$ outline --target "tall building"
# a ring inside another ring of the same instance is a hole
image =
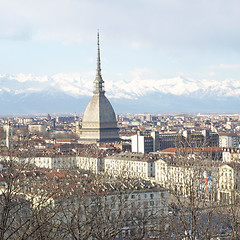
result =
[[[134,134],[131,138],[132,144],[132,152],[139,153],[148,153],[153,151],[153,143],[154,145],[153,137],[148,135],[146,135],[144,136],[139,130],[135,136]]]
[[[99,36],[98,32],[97,39],[97,62],[96,77],[94,83],[94,88],[93,95],[86,108],[84,114],[82,123],[82,127],[80,131],[80,141],[90,143],[108,142],[119,141],[119,130],[117,126],[116,116],[113,108],[111,104],[105,95],[104,84],[101,73],[100,59]]]
[[[7,126],[6,133],[6,145],[9,150],[12,146],[12,129],[10,121],[9,121]]]
[[[237,134],[233,133],[220,133],[219,136],[219,147],[231,148],[235,148],[239,147],[239,138]]]

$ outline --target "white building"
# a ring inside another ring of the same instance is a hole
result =
[[[54,156],[45,156],[25,157],[14,157],[13,160],[24,163],[30,164],[37,167],[41,168],[58,169],[71,169],[76,168],[77,164],[76,163],[76,156],[68,156],[60,155],[56,155]],[[10,159],[11,158],[7,157],[6,160]]]
[[[238,148],[223,148],[222,156],[223,162],[236,162],[240,163],[240,149]]]
[[[151,136],[153,139],[153,152],[159,151],[160,149],[160,145],[159,132],[155,131],[153,131],[152,133],[151,131]]]
[[[136,178],[141,178],[145,179],[154,178],[155,174],[155,161],[156,159],[151,158],[143,154],[125,153],[121,153],[119,154],[110,156],[105,158],[105,172],[110,175],[113,176],[131,177]]]
[[[170,162],[166,161],[160,159],[155,162],[155,166],[156,170],[155,177],[156,182],[165,188],[168,189],[172,190],[183,195],[189,195],[188,190],[189,184],[194,177],[194,172],[192,167],[190,166],[181,166],[177,164],[171,164]]]
[[[132,143],[132,152],[139,153],[146,153],[153,152],[153,137],[151,136],[143,136],[139,131],[137,134],[131,137]]]
[[[79,178],[76,172],[72,177],[69,172],[71,179],[71,185],[65,179],[60,180],[61,194],[52,194],[46,202],[46,193],[53,188],[58,190],[59,186],[55,179],[50,179],[47,188],[43,185],[41,191],[37,188],[38,195],[32,189],[28,196],[29,200],[33,201],[33,206],[44,206],[49,205],[53,207],[60,206],[61,211],[57,211],[52,220],[58,224],[62,224],[63,228],[68,223],[73,223],[72,227],[75,228],[77,226],[76,221],[81,221],[81,225],[86,229],[95,226],[95,222],[101,222],[101,226],[91,229],[92,232],[100,230],[105,227],[114,229],[117,225],[117,236],[113,239],[130,239],[131,236],[138,234],[144,223],[144,229],[147,235],[158,236],[160,230],[166,230],[168,223],[168,192],[156,184],[146,181],[137,179],[132,181],[122,179],[118,180],[104,178],[97,182],[95,178]],[[73,179],[77,184],[72,184]],[[91,218],[91,222],[87,221]],[[42,199],[45,197],[44,202]]]
[[[29,126],[28,124],[28,129],[30,133],[41,132],[41,133],[45,133],[46,131],[46,125],[44,124],[30,124]]]
[[[200,195],[201,194],[209,199],[210,197],[215,200],[217,200],[217,195],[218,173],[218,167],[220,163],[209,161],[202,161],[182,159],[183,160],[177,159],[166,159],[164,160],[160,159],[155,162],[155,167],[156,171],[155,174],[155,178],[156,182],[165,188],[175,192],[176,193],[188,196],[192,193],[193,190]]]
[[[104,163],[105,159],[103,158],[94,157],[88,156],[77,156],[76,159],[76,166],[80,169],[87,170],[91,171],[95,173],[102,172],[104,171]]]
[[[235,163],[229,163],[222,165],[219,169],[219,177],[218,198],[220,202],[225,203],[233,203],[237,200],[238,202],[240,199],[240,165]]]
[[[6,145],[9,150],[12,146],[12,129],[11,124],[9,121],[6,129]]]
[[[219,147],[231,148],[235,148],[239,147],[239,139],[237,135],[232,133],[220,133],[219,136]]]

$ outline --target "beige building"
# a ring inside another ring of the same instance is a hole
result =
[[[239,139],[237,134],[233,133],[220,133],[219,136],[219,147],[232,148],[238,148],[239,146]]]
[[[46,125],[44,124],[30,124],[29,126],[28,124],[28,129],[30,133],[37,133],[35,132],[41,133],[45,133],[46,131]]]
[[[95,173],[102,172],[104,171],[104,158],[95,157],[91,156],[76,156],[76,166],[80,169],[87,170],[91,171]]]
[[[16,166],[15,173],[18,180],[13,183],[14,188],[11,190],[12,198],[21,205],[14,205],[12,209],[16,209],[13,216],[19,216],[28,221],[40,216],[35,214],[35,210],[42,210],[43,217],[44,223],[51,223],[50,228],[53,233],[54,239],[73,239],[76,235],[78,239],[97,239],[96,233],[100,234],[100,239],[131,239],[139,234],[137,239],[156,239],[160,232],[166,230],[168,223],[168,194],[166,190],[154,183],[140,179],[124,179],[122,178],[114,179],[103,176],[91,174],[84,171],[74,170],[70,171],[39,169],[34,168],[20,169]],[[3,183],[0,191],[4,196],[9,192],[8,186],[9,180],[7,174],[1,179]],[[26,226],[32,226],[36,227],[35,223]],[[51,235],[47,235],[46,239],[51,238]],[[13,239],[18,239],[15,234]],[[11,228],[12,232],[17,228]],[[48,229],[44,225],[44,230]]]
[[[137,135],[133,135],[131,138],[132,146],[132,152],[139,153],[146,153],[153,152],[153,138],[150,136],[144,136],[139,133]]]
[[[223,162],[236,162],[236,163],[238,162],[239,164],[240,160],[240,149],[238,148],[223,148],[223,152],[222,154]]]
[[[119,225],[117,239],[131,239],[131,236],[136,236],[143,225],[145,230],[144,236],[158,236],[160,231],[166,230],[168,226],[168,192],[164,189],[144,182],[144,181],[139,180],[135,183],[126,181],[104,182],[98,184],[91,182],[90,186],[86,187],[85,193],[82,191],[73,191],[76,189],[65,189],[72,193],[64,197],[55,195],[44,202],[44,205],[51,205],[52,207],[61,205],[61,211],[57,212],[53,219],[57,223],[66,223],[71,222],[75,223],[75,219],[74,214],[80,214],[77,218],[86,229],[92,225],[86,220],[91,219],[101,220],[101,226],[98,226],[104,228],[106,223],[107,227],[111,226]],[[42,198],[35,195],[32,199],[35,205],[39,206],[43,202]],[[123,192],[119,191],[119,186],[123,186],[122,189]],[[91,240],[96,238],[87,238]]]
[[[155,163],[156,159],[152,158],[147,155],[134,153],[121,153],[116,155],[110,156],[105,158],[105,172],[110,175],[115,177],[118,176],[136,178],[150,179],[154,179],[155,173]]]
[[[193,192],[196,194],[201,195],[209,199],[209,198],[217,200],[217,193],[218,173],[218,169],[219,163],[214,162],[210,161],[203,161],[183,159],[160,159],[155,162],[155,178],[156,182],[165,188],[175,192],[181,195],[190,196]]]
[[[42,168],[57,169],[71,169],[76,168],[76,156],[68,156],[60,155],[56,155],[54,156],[42,156],[22,158],[18,158],[18,161],[23,162],[34,165],[34,166]]]
[[[218,194],[218,198],[220,202],[225,203],[234,203],[237,199],[239,202],[240,198],[240,164],[232,163],[226,163],[219,168],[219,179]]]

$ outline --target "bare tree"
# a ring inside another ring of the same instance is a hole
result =
[[[167,195],[162,198],[166,201],[164,204],[159,202],[160,196],[154,203],[154,200],[145,199],[144,195],[149,195],[148,198],[150,198],[150,194],[146,192],[144,188],[136,190],[134,186],[140,186],[141,181],[138,179],[129,179],[125,180],[120,178],[115,180],[109,179],[105,176],[100,178],[92,176],[87,179],[81,181],[81,189],[73,189],[72,194],[63,202],[61,202],[61,209],[58,214],[58,221],[60,224],[60,228],[64,236],[70,236],[74,239],[122,239],[126,238],[137,239],[142,239],[146,236],[160,236],[161,232],[165,231],[166,223]],[[93,187],[90,188],[86,186],[86,182]],[[156,186],[155,185],[150,187],[155,190]],[[155,195],[160,194],[158,189]],[[162,224],[159,224],[160,215]],[[162,192],[167,193],[163,189]],[[159,226],[162,226],[161,231]]]
[[[1,165],[2,163],[1,177],[2,184],[0,198],[0,239],[46,239],[46,237],[51,231],[50,223],[55,214],[55,210],[53,211],[49,202],[53,193],[47,194],[41,191],[41,183],[45,182],[44,176],[37,176],[37,171],[23,163],[17,162],[10,151],[8,156],[2,158]]]

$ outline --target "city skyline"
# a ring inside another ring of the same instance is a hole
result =
[[[240,37],[240,17],[237,10],[240,6],[239,1],[231,1],[227,3],[223,1],[202,2],[176,1],[122,1],[117,3],[109,1],[43,1],[24,1],[16,2],[11,0],[7,2],[0,1],[0,65],[0,94],[2,114],[15,113],[42,113],[43,109],[36,104],[35,109],[29,103],[33,97],[35,102],[44,102],[46,96],[53,106],[44,112],[82,112],[92,94],[96,63],[96,32],[99,27],[101,36],[103,76],[106,84],[106,92],[117,112],[240,112],[239,106],[240,86],[240,67],[238,49],[238,41]],[[71,107],[68,111],[68,106],[61,103],[70,101]],[[21,105],[15,106],[20,101]]]

